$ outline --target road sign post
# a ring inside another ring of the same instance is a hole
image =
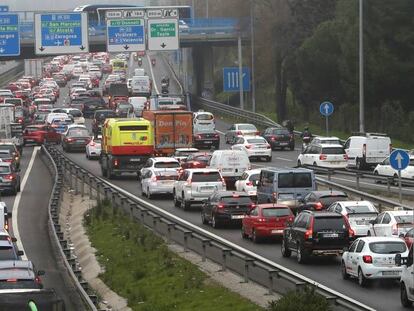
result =
[[[5,12],[9,12],[9,6],[5,5],[1,5],[0,8],[0,12],[4,13]]]
[[[330,102],[326,101],[320,104],[320,112],[326,119],[326,136],[329,136],[329,120],[328,122],[329,117],[334,111],[334,105]]]
[[[243,84],[243,92],[249,92],[251,88],[250,70],[247,66],[242,68],[242,79],[240,79],[239,68],[237,67],[223,67],[223,92],[239,92],[241,83]]]
[[[83,53],[89,51],[87,13],[36,13],[34,22],[35,30],[35,53],[39,55]]]
[[[0,57],[5,56],[16,56],[20,55],[20,45],[19,22],[19,16],[16,14],[0,14]]]
[[[178,24],[179,16],[178,9],[150,9],[146,11],[147,19],[148,50],[158,51],[177,50],[179,49],[179,28]]]
[[[395,150],[390,154],[389,161],[390,159],[390,164],[393,169],[398,171],[398,175],[399,195],[399,201],[401,205],[402,203],[402,186],[401,175],[401,171],[408,167],[408,166],[410,162],[410,158],[409,154],[405,151],[401,150]]]
[[[139,51],[145,51],[146,49],[144,26],[145,20],[144,22],[145,10],[124,10],[122,11],[110,11],[106,12],[107,22],[107,52],[114,52]]]

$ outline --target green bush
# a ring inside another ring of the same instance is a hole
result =
[[[330,311],[331,307],[325,298],[319,294],[315,292],[315,288],[311,287],[305,287],[304,290],[292,291],[289,292],[285,295],[278,301],[273,301],[269,304],[268,311]]]

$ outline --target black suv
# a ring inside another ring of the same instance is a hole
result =
[[[312,254],[317,256],[324,255],[330,256],[342,254],[344,248],[349,246],[350,240],[354,237],[354,233],[345,217],[337,213],[326,212],[302,211],[288,227],[284,230],[281,248],[283,257],[290,257],[292,251],[297,253],[297,259],[298,263],[305,263]]]
[[[289,132],[289,130],[285,128],[278,128],[270,127],[272,128],[267,128],[262,134],[262,135],[267,141],[271,146],[272,150],[276,150],[274,149],[279,148],[282,150],[286,149],[284,148],[289,148],[290,150],[294,150],[295,144],[294,136],[293,133]]]
[[[299,212],[303,210],[325,210],[333,203],[339,201],[348,201],[348,195],[341,191],[333,191],[327,190],[325,191],[313,191],[307,194],[304,198],[299,200],[300,205],[298,206],[297,211]]]
[[[244,192],[221,191],[219,192],[214,192],[207,200],[203,202],[201,214],[202,223],[205,224],[211,223],[211,227],[217,228],[224,224],[236,223],[241,225],[243,219],[247,213],[247,212],[256,207],[248,194]]]

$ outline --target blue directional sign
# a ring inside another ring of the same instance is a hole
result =
[[[43,13],[35,15],[35,31],[36,39],[35,50],[37,54],[67,54],[88,52],[88,36],[87,15],[84,13]]]
[[[394,169],[399,171],[404,169],[407,168],[410,162],[410,158],[409,154],[405,151],[401,150],[394,150],[390,155],[390,159],[389,157],[391,167]]]
[[[1,5],[0,8],[0,12],[9,12],[9,6],[5,5]]]
[[[125,52],[129,50],[134,51],[145,51],[145,44],[144,19],[135,18],[131,19],[121,19],[107,20],[107,52]]]
[[[226,92],[236,92],[240,91],[240,87],[239,68],[237,67],[224,67],[223,70],[223,91]],[[250,69],[247,67],[243,67],[242,70],[242,75],[243,91],[250,91]]]
[[[0,14],[0,56],[16,56],[20,55],[20,45],[19,24],[19,18],[17,14]]]
[[[323,116],[327,117],[331,115],[334,111],[334,105],[330,102],[326,101],[320,104],[320,112]]]

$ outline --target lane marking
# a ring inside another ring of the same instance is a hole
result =
[[[13,233],[14,237],[18,240],[16,242],[18,249],[24,252],[24,255],[20,257],[24,260],[27,260],[27,256],[25,251],[24,250],[20,235],[18,228],[18,220],[17,222],[18,216],[19,206],[20,200],[30,173],[32,168],[34,164],[35,158],[40,148],[41,147],[37,146],[33,149],[33,152],[29,163],[24,176],[21,182],[21,187],[20,193],[19,191],[15,197],[15,198],[12,211],[13,211],[12,219]]]
[[[216,129],[216,133],[217,132],[222,135],[225,135],[225,133]]]
[[[290,162],[294,162],[294,160],[289,159],[280,157],[276,157],[276,159]]]

